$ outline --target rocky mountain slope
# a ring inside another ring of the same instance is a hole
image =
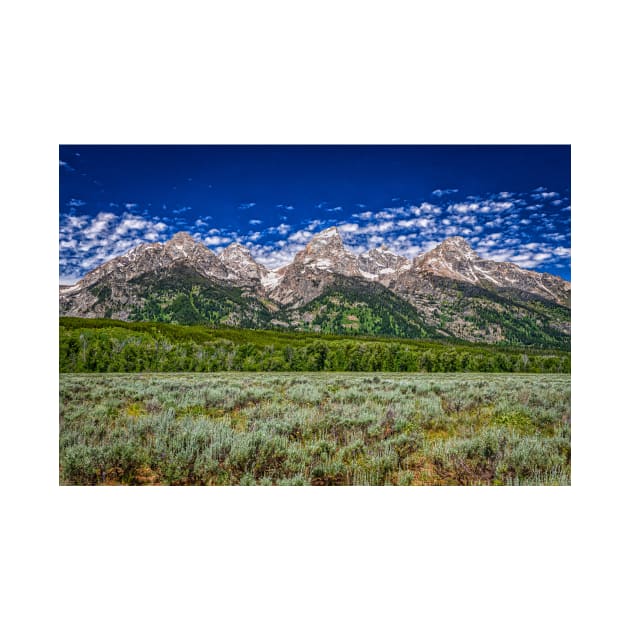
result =
[[[248,249],[240,244],[233,243],[219,253],[218,258],[225,267],[227,271],[227,279],[239,286],[251,286],[256,287],[260,285],[261,281],[269,275],[270,271],[255,261]]]
[[[530,271],[520,268],[516,264],[482,259],[470,246],[465,239],[458,237],[448,238],[432,250],[417,257],[402,278],[410,279],[413,285],[413,278],[420,273],[426,273],[461,281],[492,289],[505,289],[523,291],[560,304],[568,305],[570,301],[570,284],[559,277]]]
[[[570,284],[560,278],[523,269],[514,264],[483,259],[461,238],[448,238],[437,247],[410,260],[381,247],[356,256],[345,248],[336,227],[319,232],[287,266],[272,272],[256,262],[245,246],[234,243],[217,255],[185,233],[178,233],[167,243],[143,244],[88,273],[81,281],[70,287],[60,287],[60,314],[84,317],[108,317],[127,320],[147,320],[255,327],[279,327],[337,333],[378,334],[408,337],[448,337],[493,343],[519,343],[564,347],[570,343]]]

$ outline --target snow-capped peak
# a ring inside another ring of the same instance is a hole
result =
[[[264,267],[256,262],[249,249],[239,243],[234,242],[220,252],[218,257],[228,270],[229,278],[247,280],[255,280],[264,277],[268,272]]]
[[[449,237],[429,252],[422,254],[415,259],[414,264],[422,269],[429,271],[437,275],[465,281],[476,284],[483,280],[489,279],[482,274],[480,278],[480,270],[476,263],[481,259],[464,238],[460,237]]]
[[[466,239],[458,236],[448,237],[438,246],[451,249],[457,249],[461,251],[470,252],[474,252],[474,251]]]
[[[245,260],[255,262],[249,249],[237,242],[233,242],[219,253],[219,258],[224,261],[229,260],[235,261],[236,260]]]
[[[372,249],[359,255],[358,259],[359,269],[364,278],[370,279],[374,279],[393,274],[402,269],[404,265],[410,266],[409,261],[404,257],[396,254],[389,249],[383,243],[380,247]]]
[[[332,226],[314,235],[311,241],[320,240],[330,239],[336,237],[340,238],[339,232],[337,226]]]
[[[238,251],[249,254],[251,255],[249,251],[246,247],[241,244],[237,242],[233,242],[222,251]]]
[[[167,243],[176,244],[182,244],[186,243],[189,244],[194,243],[198,243],[189,233],[184,231],[180,231],[173,235]]]

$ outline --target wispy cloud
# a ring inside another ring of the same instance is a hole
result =
[[[223,245],[231,242],[232,238],[221,236],[208,236],[203,239],[203,242],[208,246],[214,246]]]
[[[74,172],[75,170],[69,163],[65,161],[59,160],[59,166],[69,172]]]
[[[292,262],[296,254],[303,248],[303,244],[284,240],[280,240],[272,244],[253,244],[250,248],[252,255],[256,261],[269,269],[277,269],[286,265]]]
[[[60,252],[64,252],[63,258],[60,257],[60,275],[67,279],[72,278],[76,280],[95,267],[125,252],[131,248],[144,242],[153,242],[162,239],[168,229],[166,223],[126,212],[120,215],[109,212],[101,212],[92,217],[87,215],[79,216],[68,214],[60,216],[60,232],[59,236]]]
[[[531,198],[537,200],[549,200],[554,198],[559,197],[559,193],[555,192],[551,191],[553,192],[543,192],[535,193],[531,194]]]
[[[313,237],[314,233],[308,230],[299,230],[295,232],[288,237],[288,241],[301,244],[305,244]]]
[[[541,265],[564,264],[570,260],[570,249],[564,245],[564,236],[559,231],[558,211],[554,210],[555,215],[535,214],[531,210],[542,210],[556,195],[548,195],[532,206],[528,200],[531,194],[503,191],[485,195],[469,196],[465,202],[449,203],[447,194],[434,203],[407,204],[395,207],[353,213],[350,221],[306,221],[296,228],[283,224],[264,229],[259,243],[252,247],[252,254],[262,264],[272,269],[287,264],[300,249],[320,230],[331,225],[336,225],[347,248],[357,253],[385,244],[397,254],[411,258],[434,247],[448,236],[464,236],[482,256],[500,261],[515,262],[525,268],[535,269]],[[528,243],[529,235],[522,234],[523,229],[534,225],[543,239]],[[325,202],[320,202],[320,210],[330,210]],[[269,238],[276,234],[283,237],[274,242]]]
[[[457,193],[460,189],[437,189],[432,191],[432,195],[433,195],[439,198]]]
[[[212,224],[212,216],[187,215],[189,206],[169,210],[163,205],[163,217],[139,213],[137,204],[122,204],[123,214],[115,203],[110,204],[111,212],[86,213],[83,200],[73,198],[67,203],[68,213],[60,217],[60,269],[62,277],[77,277],[139,243],[165,240],[177,230],[186,230],[210,247],[220,248],[233,241],[244,242],[258,261],[271,269],[284,265],[319,231],[336,224],[347,247],[357,253],[384,244],[397,254],[412,257],[431,248],[448,236],[464,236],[483,257],[514,262],[526,268],[553,268],[553,264],[570,264],[570,209],[568,197],[541,188],[523,193],[505,191],[464,197],[464,201],[455,201],[447,195],[432,195],[432,202],[400,202],[395,206],[363,210],[364,204],[347,204],[360,210],[341,218],[328,215],[326,211],[342,212],[342,206],[329,207],[328,202],[321,202],[316,218],[303,219],[291,225],[284,216],[277,218],[282,222],[262,228],[264,215],[242,221],[246,229],[241,231]],[[276,206],[290,211],[294,206],[284,202]],[[240,205],[247,209],[255,206],[254,202]]]
[[[279,234],[283,236],[287,235],[291,229],[291,226],[288,224],[282,223],[277,226],[274,226],[267,228],[266,232],[270,234],[274,234],[275,233]]]
[[[239,204],[238,208],[242,210],[249,209],[257,205],[256,204],[255,202],[249,202],[247,203],[243,203]]]

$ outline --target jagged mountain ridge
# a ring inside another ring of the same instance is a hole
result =
[[[523,269],[513,264],[482,259],[462,237],[449,238],[432,250],[409,260],[382,247],[357,255],[347,250],[336,227],[317,233],[292,262],[279,270],[269,270],[255,261],[248,249],[235,242],[217,255],[186,233],[179,233],[166,243],[143,244],[95,269],[71,287],[60,288],[60,314],[89,317],[112,317],[122,319],[154,319],[234,325],[275,326],[330,331],[328,316],[336,322],[337,332],[355,331],[379,334],[378,321],[386,331],[403,329],[407,335],[420,334],[451,336],[472,341],[552,343],[568,344],[570,331],[570,284],[560,278]],[[401,310],[399,299],[412,306],[418,320],[393,328],[393,322],[401,319],[383,311],[381,302],[390,302],[389,308]],[[335,307],[315,301],[335,287]],[[360,304],[356,296],[370,293],[371,305]],[[378,292],[367,290],[375,283],[385,288]],[[185,282],[173,282],[174,277],[185,276]],[[351,319],[339,315],[345,310]]]
[[[232,243],[218,255],[218,259],[223,263],[227,270],[228,274],[227,279],[242,283],[251,283],[255,285],[261,282],[262,279],[269,275],[270,271],[263,266],[256,262],[251,253],[247,248],[238,243]]]
[[[432,250],[415,258],[409,270],[409,275],[425,272],[490,288],[515,289],[531,293],[560,304],[568,305],[570,298],[570,284],[562,279],[552,275],[525,270],[510,262],[498,262],[481,258],[470,246],[466,240],[460,237],[450,237]]]

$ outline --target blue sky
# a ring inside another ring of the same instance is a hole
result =
[[[435,246],[447,236],[463,236],[483,257],[514,262],[525,268],[556,274],[570,280],[570,147],[533,145],[429,146],[342,145],[203,146],[61,145],[59,161],[60,184],[59,215],[60,283],[73,282],[98,265],[143,242],[165,241],[177,231],[186,230],[216,252],[235,240],[247,246],[257,260],[271,269],[287,264],[316,232],[336,224],[347,247],[358,253],[382,244],[410,258]]]

